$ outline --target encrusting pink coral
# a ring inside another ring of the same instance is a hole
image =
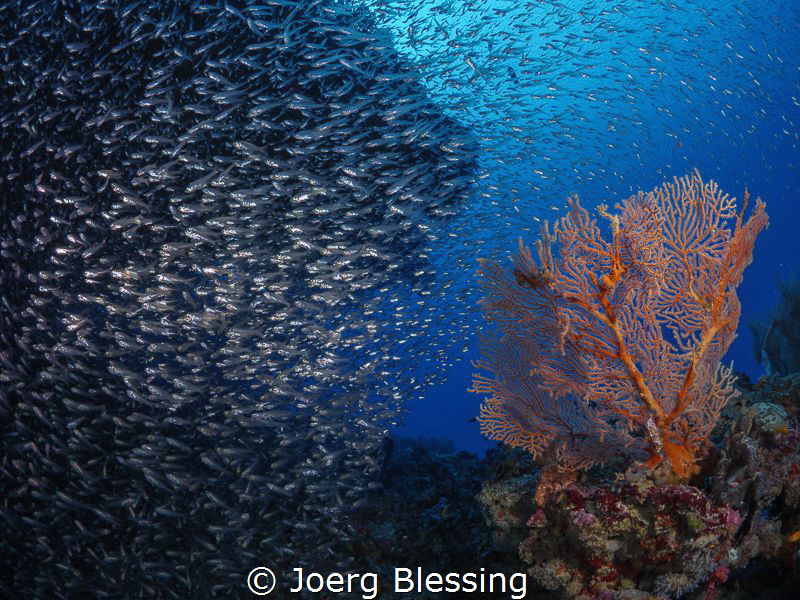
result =
[[[569,485],[533,514],[528,522],[529,534],[520,547],[521,558],[530,565],[531,576],[545,588],[560,591],[563,597],[592,599],[626,597],[674,598],[690,590],[703,589],[709,592],[726,579],[734,556],[734,540],[742,518],[726,505],[716,505],[700,490],[689,485],[660,484],[641,489],[627,484],[616,491],[600,488],[587,489]],[[633,592],[630,596],[619,595],[626,590]]]

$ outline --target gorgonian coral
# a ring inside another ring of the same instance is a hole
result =
[[[719,364],[735,335],[740,312],[736,289],[751,259],[755,239],[768,222],[764,203],[758,200],[750,217],[745,219],[748,192],[738,213],[735,199],[721,192],[713,181],[704,182],[696,172],[647,193],[640,192],[617,206],[614,215],[603,205],[598,211],[609,226],[602,228],[574,198],[567,215],[556,221],[552,234],[546,224],[537,245],[538,262],[521,242],[512,271],[484,260],[480,271],[485,317],[498,330],[483,337],[483,358],[475,365],[490,374],[475,375],[472,391],[488,395],[479,418],[483,433],[492,439],[523,447],[563,473],[604,461],[611,456],[622,454],[647,460],[650,467],[667,460],[676,476],[687,476],[695,470],[695,461],[705,444],[721,408],[733,394],[731,370]]]

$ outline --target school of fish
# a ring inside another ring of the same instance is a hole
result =
[[[236,597],[253,566],[348,565],[348,515],[376,485],[386,430],[400,412],[401,384],[386,373],[384,337],[374,314],[384,310],[383,287],[402,281],[420,294],[432,287],[425,229],[459,208],[475,172],[470,136],[435,107],[365,12],[333,2],[281,0],[260,4],[165,2],[14,2],[0,6],[0,165],[0,539],[0,597]]]
[[[466,344],[479,319],[470,282],[478,257],[498,252],[577,192],[619,197],[652,182],[699,166],[707,178],[740,151],[771,156],[740,176],[745,183],[772,169],[796,171],[799,95],[776,95],[774,81],[798,82],[798,8],[783,0],[753,13],[744,1],[715,13],[698,1],[538,2],[451,0],[278,0],[0,1],[0,598],[201,598],[246,596],[244,577],[253,566],[353,569],[359,566],[348,516],[376,494],[387,434],[412,396],[421,396]],[[764,36],[760,21],[786,36],[782,45]],[[711,105],[715,118],[696,118]],[[709,164],[696,165],[698,147]]]

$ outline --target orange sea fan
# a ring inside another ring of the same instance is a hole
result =
[[[736,289],[751,258],[755,239],[768,222],[764,203],[759,199],[749,219],[743,220],[749,194],[745,191],[742,210],[737,213],[735,199],[721,192],[713,181],[703,182],[697,172],[647,193],[638,193],[617,206],[614,215],[603,205],[598,212],[608,224],[605,232],[574,197],[568,214],[557,221],[551,233],[546,223],[537,245],[538,262],[521,242],[511,271],[484,260],[479,271],[485,317],[498,332],[484,335],[482,348],[483,358],[474,365],[489,374],[475,375],[471,391],[488,395],[479,418],[482,432],[490,438],[528,449],[533,455],[564,471],[585,467],[617,455],[647,460],[651,467],[666,459],[677,476],[691,475],[721,408],[734,394],[731,371],[719,364],[734,337],[740,312]]]

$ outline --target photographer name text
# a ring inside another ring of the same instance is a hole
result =
[[[483,567],[477,572],[460,573],[450,572],[445,574],[434,572],[426,572],[420,567],[415,568],[395,567],[392,584],[394,593],[476,593],[481,594],[497,592],[508,593],[511,599],[519,600],[525,597],[526,592],[527,578],[524,573],[487,573]],[[289,591],[296,594],[309,592],[316,593],[324,592],[337,594],[341,593],[350,595],[360,593],[363,600],[377,599],[380,589],[379,577],[377,573],[350,573],[332,572],[325,575],[317,572],[305,572],[303,568],[294,568],[291,580],[293,584]]]

